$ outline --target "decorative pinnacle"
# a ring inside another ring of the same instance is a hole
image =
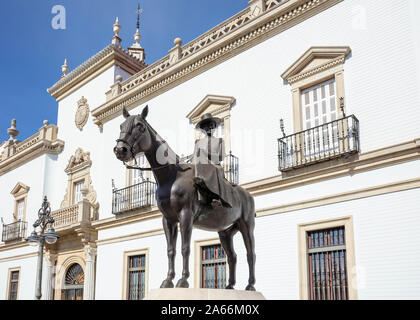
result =
[[[120,32],[122,28],[119,23],[119,19],[120,18],[116,17],[116,20],[113,26],[113,30],[115,38],[116,37],[118,37],[118,35]]]
[[[12,119],[11,122],[11,126],[7,131],[8,135],[9,133],[10,139],[8,140],[15,140],[15,138],[18,134],[19,132],[16,128],[16,119]]]
[[[136,33],[134,35],[134,39],[136,44],[139,44],[141,37],[139,31],[139,30],[137,27]]]
[[[69,68],[67,63],[67,59],[66,57],[64,63],[61,67],[63,75],[64,76],[66,76],[68,72]]]
[[[174,39],[174,45],[177,46],[181,46],[182,44],[182,39],[178,37]]]

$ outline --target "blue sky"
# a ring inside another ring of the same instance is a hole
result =
[[[35,133],[43,124],[43,120],[47,119],[52,123],[56,123],[57,115],[57,102],[45,91],[61,77],[61,66],[67,56],[70,71],[109,44],[113,35],[112,26],[117,15],[122,27],[120,35],[123,41],[122,45],[125,49],[132,44],[136,25],[137,0],[4,0],[0,0],[1,37],[0,64],[0,93],[1,97],[0,142],[8,139],[7,130],[13,117],[17,119],[17,127],[20,132],[17,138],[23,140]],[[174,38],[181,37],[184,44],[192,40],[209,29],[247,7],[249,0],[141,0],[140,5],[143,10],[140,19],[141,46],[146,50],[146,62],[150,64],[166,55],[173,46]],[[63,5],[66,10],[66,30],[56,30],[52,28],[51,21],[55,15],[51,12],[54,5]]]

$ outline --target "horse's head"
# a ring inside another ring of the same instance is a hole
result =
[[[141,115],[130,115],[127,110],[123,107],[123,115],[125,120],[120,127],[120,136],[117,140],[117,144],[114,148],[114,152],[117,158],[123,162],[127,162],[133,159],[138,153],[148,151],[152,144],[151,137],[146,120],[148,112],[148,105],[142,111]]]

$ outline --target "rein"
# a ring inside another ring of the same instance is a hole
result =
[[[153,168],[143,168],[136,166],[131,166],[127,164],[124,161],[124,164],[127,169],[131,169],[144,171],[148,171],[159,170],[168,167],[174,164],[168,163],[168,164]],[[184,172],[191,169],[191,167],[189,167],[184,169],[182,168],[177,164],[177,169],[180,171]],[[136,162],[135,158],[134,159]]]

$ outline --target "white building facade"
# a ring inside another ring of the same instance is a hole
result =
[[[159,288],[167,273],[167,254],[161,214],[155,204],[153,175],[126,169],[112,152],[119,135],[123,106],[132,114],[140,114],[145,105],[149,106],[148,121],[179,156],[191,155],[197,136],[194,127],[203,114],[209,112],[223,120],[218,134],[224,138],[228,156],[224,163],[227,178],[238,182],[254,196],[256,207],[256,288],[268,299],[420,299],[420,276],[416,269],[420,262],[420,125],[420,5],[414,0],[385,0],[380,2],[356,0],[251,0],[241,12],[185,45],[177,38],[167,56],[148,66],[136,32],[134,45],[124,50],[118,35],[120,22],[116,21],[112,43],[70,72],[63,66],[64,77],[47,90],[58,102],[57,126],[45,122],[37,134],[19,143],[16,122],[9,129],[10,139],[0,145],[0,191],[3,225],[0,247],[0,299],[34,299],[37,249],[29,246],[24,239],[30,233],[44,195],[48,197],[60,240],[45,248],[42,299],[143,299],[153,288]],[[191,244],[190,287],[224,287],[226,280],[226,259],[216,233],[194,229]],[[248,277],[246,251],[241,236],[237,235],[234,241],[237,254],[237,289],[245,289]],[[175,282],[181,275],[182,257],[178,238]],[[139,154],[137,163],[147,167],[145,159]]]

